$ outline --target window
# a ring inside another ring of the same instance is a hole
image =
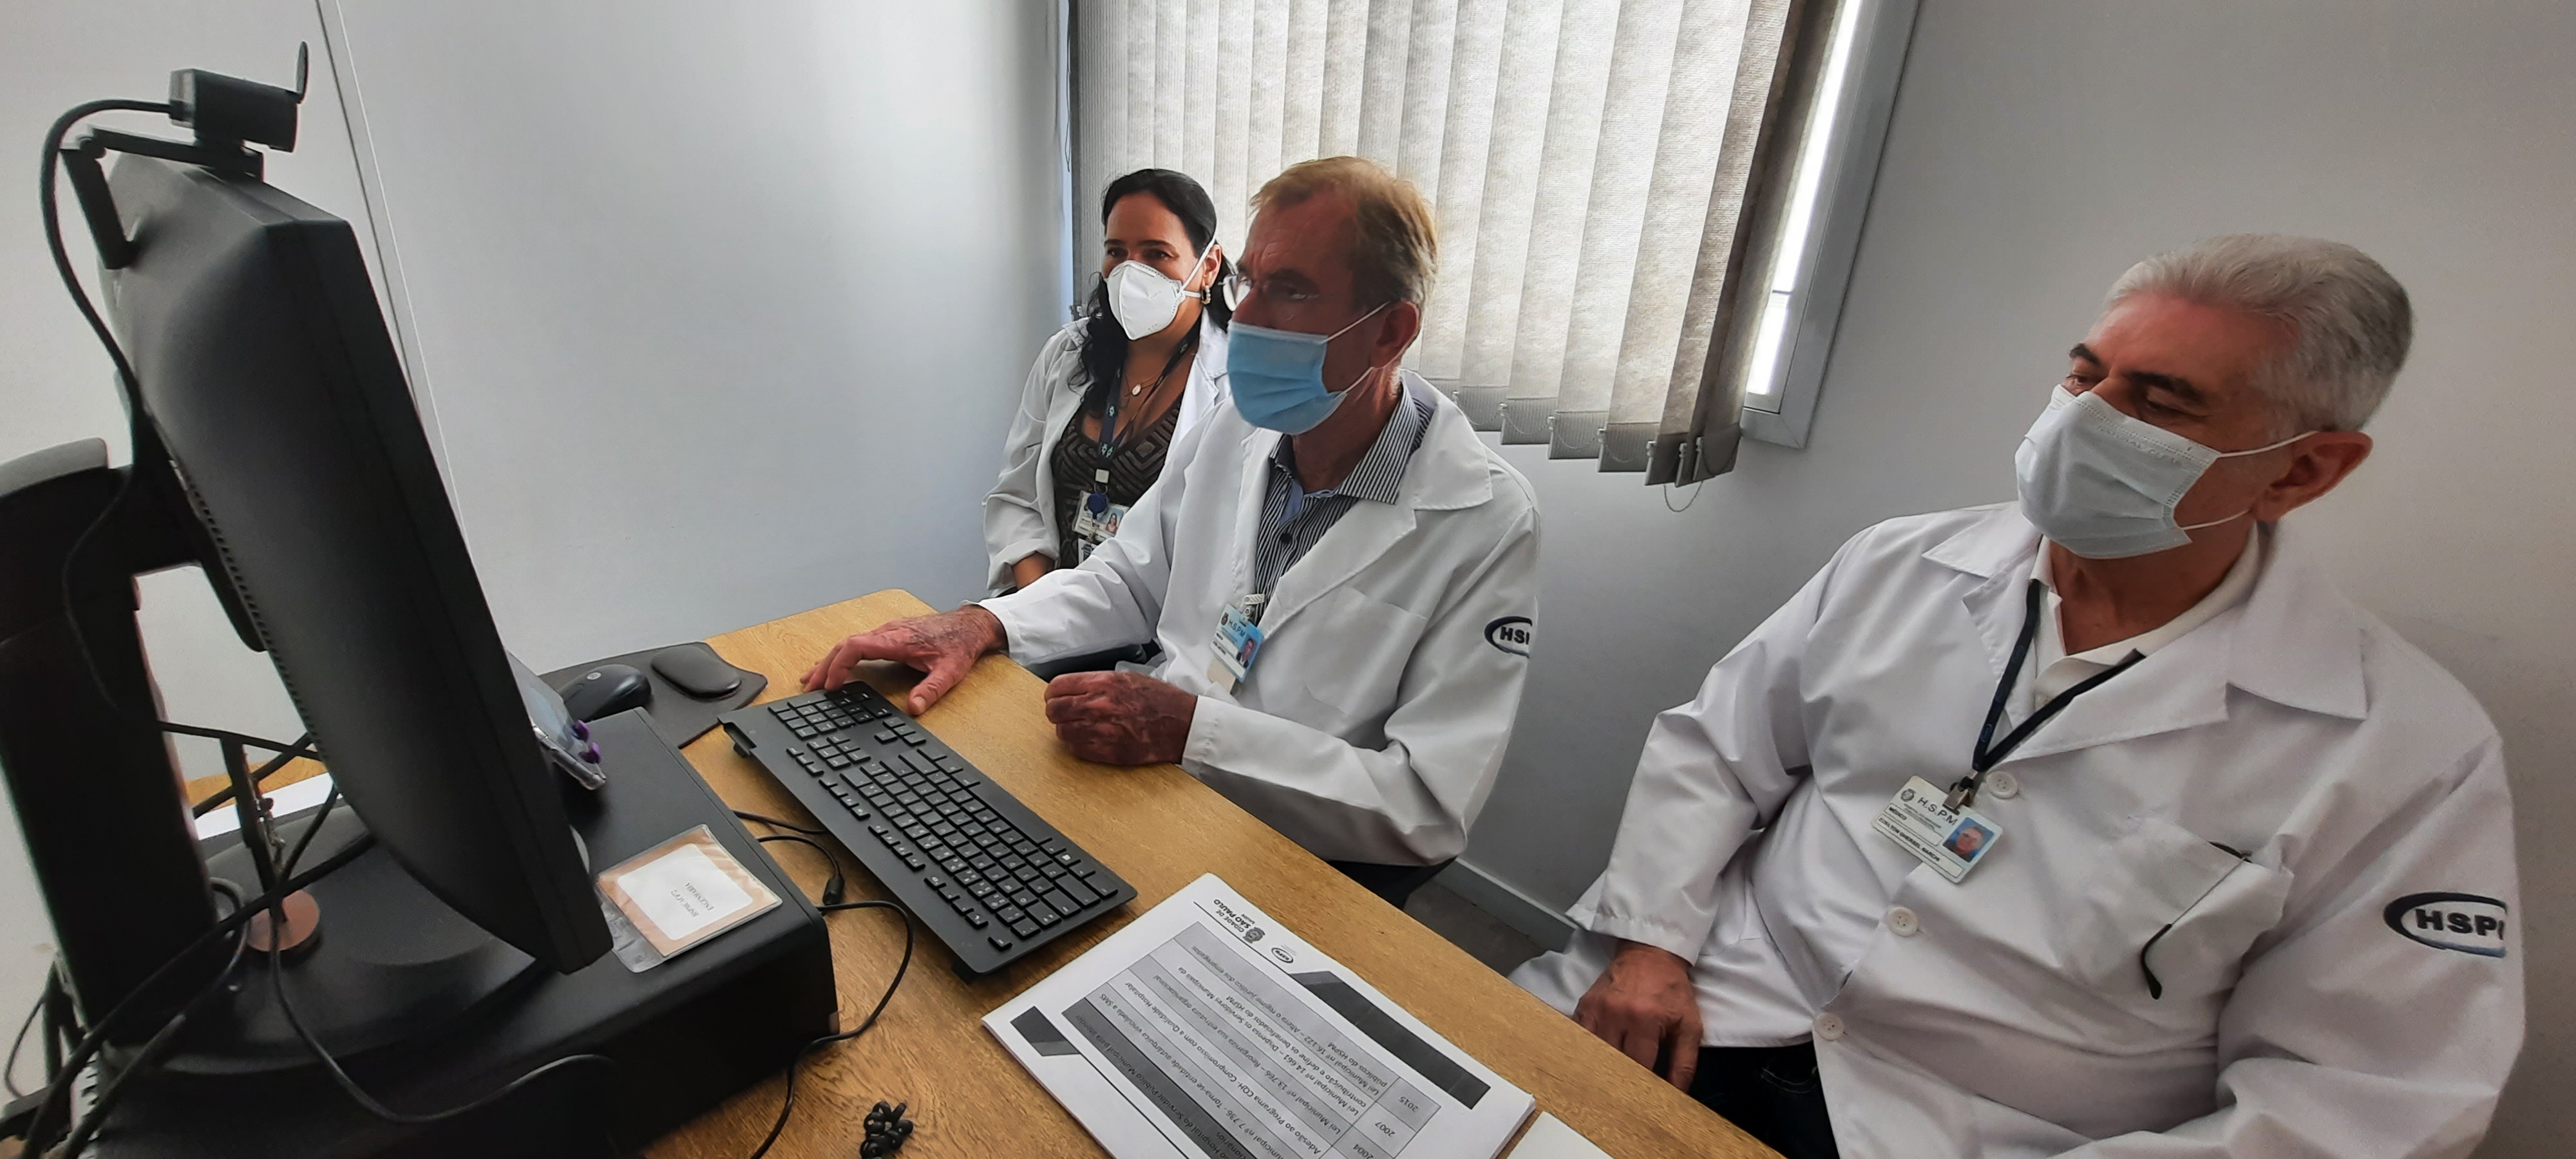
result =
[[[1312,157],[1351,153],[1378,159],[1423,189],[1438,213],[1442,267],[1409,366],[1453,395],[1479,427],[1614,471],[1645,471],[1648,482],[1692,482],[1729,469],[1740,434],[1801,443],[1857,232],[1915,0],[1073,0],[1071,78],[1076,254],[1098,253],[1097,191],[1118,174],[1149,165],[1181,170],[1206,185],[1220,210],[1219,241],[1239,250],[1249,194],[1285,165]]]
[[[1799,159],[1792,176],[1778,254],[1765,281],[1763,312],[1746,372],[1742,416],[1746,436],[1797,448],[1804,445],[1834,336],[1916,10],[1915,0],[1855,0],[1838,19],[1829,39],[1813,115],[1807,121]]]

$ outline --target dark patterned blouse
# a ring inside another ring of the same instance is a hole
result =
[[[1097,435],[1085,435],[1082,412],[1067,423],[1052,451],[1050,466],[1054,490],[1054,515],[1059,547],[1057,566],[1073,567],[1080,558],[1074,531],[1080,500],[1096,488],[1095,474],[1100,458]],[[1175,431],[1182,404],[1177,400],[1147,428],[1127,435],[1111,461],[1108,493],[1111,504],[1132,507],[1158,478]]]

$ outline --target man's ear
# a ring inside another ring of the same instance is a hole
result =
[[[1381,328],[1372,353],[1372,364],[1384,365],[1401,358],[1402,354],[1418,338],[1421,327],[1421,310],[1415,302],[1399,300],[1386,307],[1386,322]]]
[[[2369,435],[2356,431],[2319,432],[2298,445],[2289,464],[2258,498],[2253,513],[2258,520],[2272,522],[2332,491],[2368,457],[2375,443]]]

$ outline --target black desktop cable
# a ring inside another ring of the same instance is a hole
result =
[[[20,1105],[52,1082],[59,1070],[64,1045],[77,1040],[86,1031],[66,1017],[70,1002],[59,963],[50,965],[37,998],[13,1040],[5,1064],[0,1064],[0,1076],[13,1099],[10,1116],[14,1120],[17,1112],[31,1109]],[[16,1082],[17,1065],[25,1046],[27,1034],[40,1022],[45,1030],[44,1053],[46,1067],[43,1080],[36,1093],[21,1089]]]
[[[50,1129],[57,1118],[68,1117],[70,1092],[104,1043],[109,1030],[122,1021],[144,995],[153,992],[172,970],[191,960],[214,940],[242,929],[253,914],[280,904],[287,895],[306,887],[355,860],[375,844],[372,835],[360,835],[307,872],[286,879],[276,888],[239,906],[158,967],[105,1014],[95,1019],[74,1049],[67,1055],[46,1089],[24,1136],[32,1148],[38,1141],[51,1138]]]
[[[615,1060],[605,1055],[590,1053],[565,1056],[530,1070],[500,1088],[461,1105],[434,1112],[408,1114],[386,1106],[357,1084],[316,1036],[307,1029],[288,998],[283,973],[283,939],[273,939],[268,949],[272,992],[286,1021],[335,1084],[363,1111],[386,1122],[414,1126],[430,1125],[470,1114],[502,1101],[552,1072],[583,1063],[600,1063],[615,1069]],[[291,851],[286,856],[278,873],[288,877],[340,797],[336,783]],[[273,926],[283,930],[286,920],[282,895],[273,905]]]
[[[763,1159],[780,1136],[792,1113],[797,1073],[809,1053],[819,1048],[858,1037],[872,1027],[907,974],[914,950],[915,937],[911,915],[895,902],[879,900],[842,901],[845,875],[838,858],[814,838],[826,836],[825,830],[797,825],[768,815],[744,810],[733,810],[736,817],[791,832],[756,837],[759,842],[791,841],[820,851],[833,870],[817,909],[826,914],[850,909],[883,908],[895,912],[904,923],[905,949],[898,968],[878,1001],[865,1020],[853,1031],[821,1037],[806,1044],[791,1061],[781,1109],[772,1129],[749,1159]],[[911,1130],[909,1120],[903,1120],[905,1135]],[[871,1127],[871,1138],[884,1131]]]
[[[831,875],[824,888],[820,900],[822,904],[827,906],[839,903],[845,897],[845,876],[838,859],[824,846],[812,839],[798,834],[783,833],[760,836],[754,839],[759,843],[790,842],[811,848],[822,856],[831,870]]]
[[[822,829],[797,829],[791,824],[755,814],[746,814],[738,809],[733,815],[762,824],[774,824],[782,829],[796,829],[796,832],[775,832],[751,839],[765,846],[770,842],[794,842],[822,855],[822,863],[832,869],[832,878],[822,884],[822,903],[834,908],[848,892],[848,878],[840,867],[840,859],[814,838],[822,836]],[[806,832],[811,832],[814,837],[806,837]]]
[[[61,1145],[46,1152],[47,1159],[75,1159],[97,1134],[126,1090],[129,1080],[155,1066],[189,1024],[198,1007],[225,987],[241,964],[250,939],[246,930],[235,941],[224,967],[147,1039],[130,1060],[126,1060],[100,1090],[88,1112],[75,1123]],[[234,913],[245,912],[239,888],[219,878],[210,885],[234,904]]]
[[[822,837],[829,836],[829,831],[823,828],[802,826],[764,814],[745,810],[735,809],[732,814],[739,819],[763,824],[812,837]]]
[[[16,1099],[31,1097],[15,1082],[15,1069],[27,1035],[39,1015],[58,997],[60,975],[49,972],[46,988],[18,1030],[4,1063],[0,1063],[0,1082]],[[293,877],[295,869],[331,814],[341,794],[335,784],[277,870],[281,879]],[[160,1053],[153,1044],[176,1038],[177,1027],[185,1024],[185,1010],[151,1038],[135,1058],[128,1062],[118,1078],[147,1066]],[[219,879],[211,883],[213,889],[230,899],[238,913],[243,902],[236,887]],[[238,967],[243,945],[238,941],[231,959],[216,980],[222,982]],[[104,1091],[91,1114],[103,1124],[105,1108],[114,1103]],[[79,1148],[67,1145],[61,1153],[76,1156]],[[47,1076],[49,1084],[60,1076],[58,1071]],[[265,768],[255,776],[265,776],[269,769]],[[282,765],[286,757],[272,764]]]
[[[29,1093],[20,1089],[15,1078],[16,1067],[28,1034],[52,997],[57,978],[49,968],[46,984],[15,1035],[5,1063],[0,1065],[0,1083],[13,1098],[23,1098]]]
[[[63,140],[78,122],[100,113],[118,111],[173,113],[175,107],[166,102],[113,99],[82,103],[63,113],[50,127],[44,141],[40,172],[40,214],[51,258],[77,308],[111,358],[129,414],[129,467],[110,501],[75,540],[65,559],[61,580],[64,611],[73,642],[101,699],[118,713],[165,732],[248,745],[281,754],[278,764],[295,756],[316,756],[302,741],[285,744],[239,732],[163,721],[154,714],[138,712],[117,700],[97,666],[79,618],[73,592],[74,565],[91,539],[127,501],[147,448],[157,445],[148,428],[139,381],[130,361],[76,275],[62,236],[56,184]]]
[[[341,798],[340,788],[335,781],[314,816],[282,863],[278,871],[281,877],[291,877],[297,864]]]
[[[461,1105],[426,1113],[406,1113],[386,1106],[362,1088],[302,1022],[287,995],[283,974],[282,945],[273,940],[269,948],[272,992],[289,1025],[335,1084],[361,1109],[373,1117],[393,1124],[417,1126],[439,1123],[480,1111],[513,1095],[548,1074],[577,1065],[595,1063],[615,1068],[615,1060],[605,1055],[590,1053],[565,1056],[530,1070],[501,1087]],[[285,920],[281,898],[273,920],[282,925]]]
[[[65,112],[52,124],[44,140],[41,166],[40,211],[53,261],[85,320],[109,353],[117,371],[119,384],[129,406],[130,425],[139,431],[144,421],[137,376],[111,331],[79,283],[61,235],[56,180],[62,142],[75,124],[99,113],[115,111],[156,112],[169,116],[173,107],[167,102],[114,99],[82,103]]]
[[[15,1067],[22,1051],[27,1033],[33,1026],[43,1006],[44,998],[40,993],[38,1001],[31,1008],[14,1037],[5,1065],[0,1067],[0,1082],[4,1084],[12,1098],[24,1097],[27,1093],[19,1088],[14,1076]]]
[[[272,990],[290,1027],[339,1088],[362,1110],[384,1121],[407,1125],[428,1125],[478,1111],[505,1099],[545,1075],[576,1064],[594,1062],[615,1066],[614,1060],[602,1054],[569,1055],[529,1071],[499,1089],[460,1106],[423,1114],[404,1113],[385,1106],[357,1084],[301,1021],[285,989],[280,948],[273,944],[270,949]],[[910,913],[895,902],[870,899],[851,901],[836,900],[843,876],[839,863],[822,844],[796,834],[774,834],[758,840],[796,842],[818,850],[833,864],[833,877],[825,889],[825,902],[816,908],[825,914],[873,907],[893,911],[904,924],[904,949],[896,970],[868,1016],[854,1029],[816,1038],[803,1045],[791,1061],[781,1108],[771,1130],[749,1159],[764,1159],[792,1116],[798,1072],[809,1055],[819,1049],[858,1038],[874,1026],[907,975],[917,945]],[[288,855],[290,870],[295,854]]]
[[[864,899],[818,906],[823,913],[865,908],[881,908],[893,912],[903,924],[905,937],[902,957],[885,990],[864,1020],[854,1029],[814,1039],[801,1048],[790,1062],[781,1108],[769,1133],[747,1159],[764,1159],[783,1132],[793,1111],[798,1073],[807,1057],[820,1048],[858,1038],[874,1026],[906,976],[915,951],[915,937],[912,914],[894,901]]]
[[[250,778],[254,784],[262,782],[299,756],[308,756],[319,761],[318,755],[310,750],[311,733],[307,731],[290,744],[293,748],[278,750],[277,756],[251,771]],[[192,816],[201,817],[231,802],[235,794],[235,788],[228,782],[192,806]]]

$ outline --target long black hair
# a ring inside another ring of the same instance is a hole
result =
[[[1153,197],[1180,219],[1195,256],[1206,253],[1217,226],[1217,214],[1212,199],[1200,184],[1185,174],[1168,169],[1146,168],[1126,174],[1110,182],[1103,193],[1100,213],[1103,226],[1117,202],[1139,192]],[[1110,307],[1105,279],[1098,280],[1082,314],[1085,329],[1081,350],[1089,406],[1097,406],[1105,392],[1119,389],[1129,349],[1129,340]],[[1230,324],[1231,311],[1214,287],[1233,271],[1230,262],[1222,257],[1202,309],[1222,328]],[[1195,330],[1185,341],[1185,348],[1196,347]]]

